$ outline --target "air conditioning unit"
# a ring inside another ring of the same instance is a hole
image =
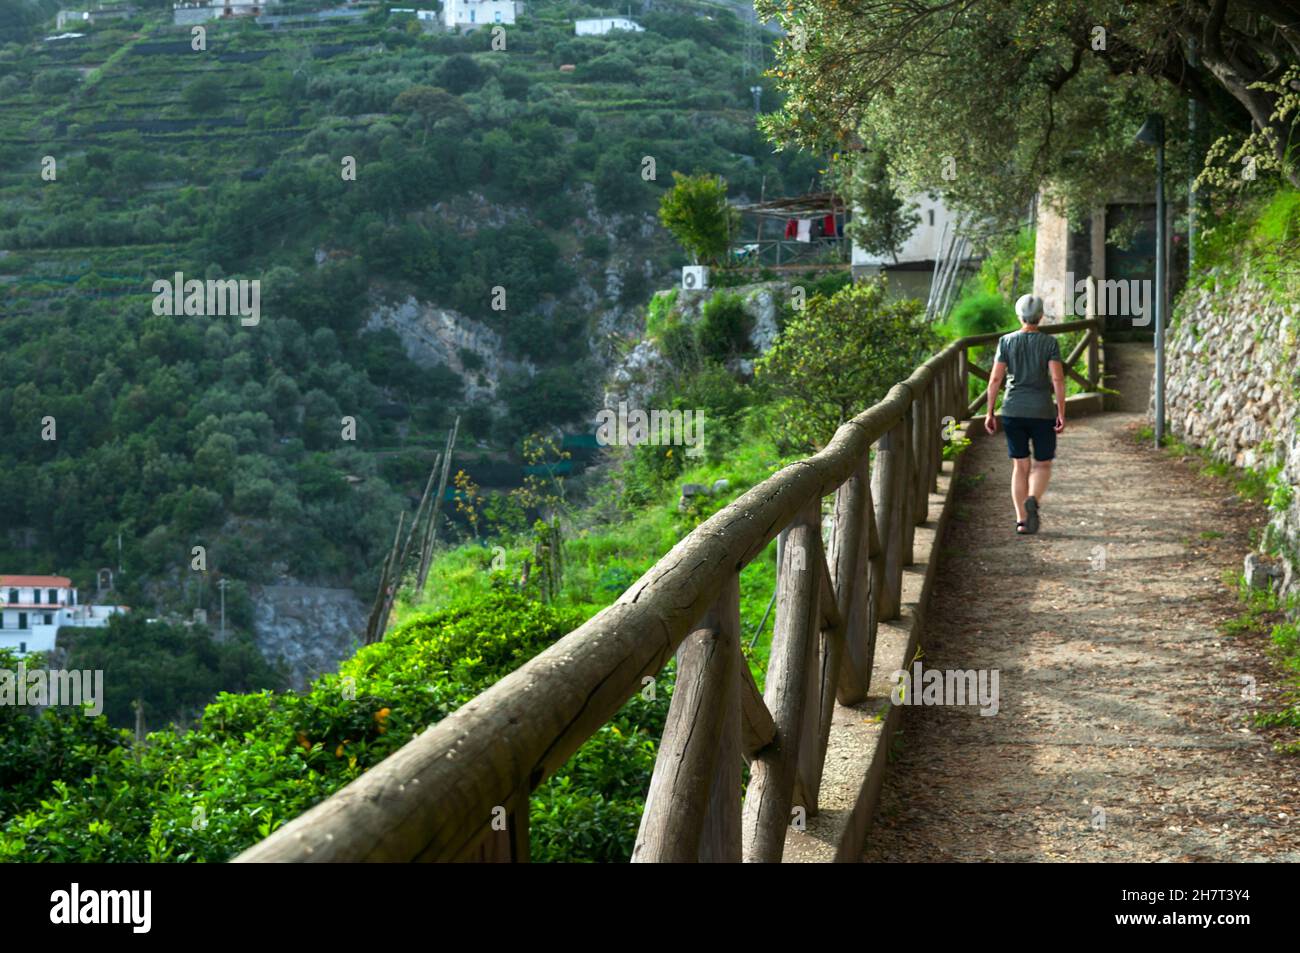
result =
[[[703,290],[708,288],[709,269],[705,266],[692,265],[683,267],[681,286],[683,290]]]

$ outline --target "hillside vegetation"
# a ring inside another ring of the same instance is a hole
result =
[[[642,33],[576,38],[570,19],[598,8],[539,0],[494,52],[489,34],[424,34],[414,20],[378,10],[363,21],[271,31],[249,21],[206,24],[206,50],[194,50],[189,29],[171,27],[159,8],[90,29],[83,38],[43,42],[26,6],[7,5],[10,40],[0,51],[0,274],[5,296],[0,347],[0,565],[11,571],[59,571],[86,587],[99,566],[120,564],[118,600],[180,617],[197,605],[216,612],[215,579],[227,577],[228,626],[246,632],[253,624],[246,584],[291,579],[351,587],[368,600],[399,512],[412,503],[454,416],[462,418],[457,466],[470,474],[517,455],[519,440],[535,430],[583,429],[599,402],[603,369],[638,332],[645,298],[684,259],[654,222],[653,209],[675,170],[721,172],[735,196],[804,188],[816,168],[808,156],[774,155],[756,132],[741,56],[744,30],[727,10],[695,3],[655,4]],[[460,353],[457,369],[413,362],[403,339],[369,320],[378,304],[408,300],[442,310],[466,328],[500,336],[495,353]],[[181,272],[186,278],[243,278],[261,281],[261,320],[155,315],[152,282]],[[195,545],[207,547],[208,573],[190,570]],[[57,439],[41,439],[46,418],[55,421]],[[344,436],[344,417],[355,419],[355,440]]]

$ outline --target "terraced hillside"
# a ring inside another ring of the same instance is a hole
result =
[[[675,171],[721,173],[736,196],[803,190],[817,169],[810,156],[774,156],[755,130],[743,24],[721,6],[658,3],[637,15],[647,32],[575,38],[571,19],[597,9],[545,0],[531,5],[494,51],[491,35],[426,33],[413,19],[375,7],[364,19],[272,29],[249,20],[207,24],[203,45],[159,8],[54,40],[54,24],[0,48],[0,486],[0,565],[69,574],[85,585],[99,566],[120,564],[120,596],[165,616],[216,605],[214,581],[226,577],[228,624],[246,633],[255,627],[249,587],[289,582],[351,588],[368,598],[400,509],[413,507],[433,453],[456,414],[463,418],[457,468],[498,473],[530,431],[581,430],[599,402],[604,370],[642,327],[645,301],[683,260],[653,214]],[[155,314],[154,281],[188,278],[260,281],[260,319]],[[190,553],[206,546],[210,572],[194,575]]]

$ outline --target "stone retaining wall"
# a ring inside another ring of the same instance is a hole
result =
[[[1264,551],[1283,558],[1275,571],[1286,593],[1299,589],[1300,503],[1292,489],[1300,484],[1300,437],[1296,432],[1300,412],[1300,361],[1295,340],[1300,322],[1300,306],[1284,303],[1277,293],[1260,283],[1244,279],[1236,288],[1194,292],[1183,300],[1182,312],[1171,329],[1166,344],[1166,418],[1170,432],[1188,445],[1206,449],[1218,460],[1263,473],[1278,469],[1274,481],[1274,514],[1262,545]]]

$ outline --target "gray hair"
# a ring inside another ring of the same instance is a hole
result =
[[[1042,298],[1031,294],[1022,295],[1016,302],[1015,307],[1016,314],[1023,323],[1031,325],[1038,325],[1044,313],[1044,303]]]

